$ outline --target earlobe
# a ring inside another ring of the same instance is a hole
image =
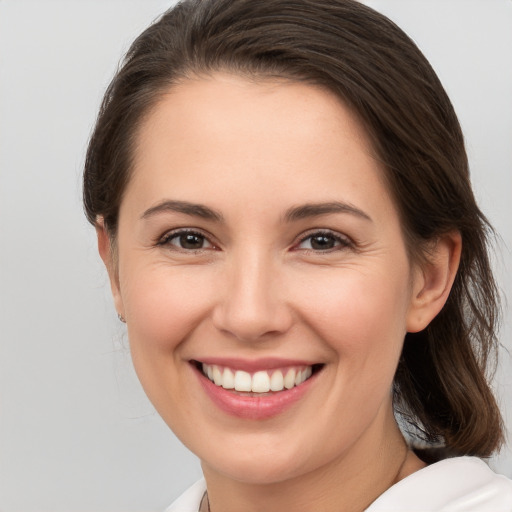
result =
[[[407,319],[407,332],[418,332],[426,328],[429,324],[442,309],[447,300],[457,273],[460,260],[462,245],[461,235],[457,230],[441,236],[435,242],[429,252],[427,262],[417,269],[414,278],[412,297]]]
[[[113,297],[118,316],[124,317],[124,308],[120,291],[118,271],[111,239],[104,224],[104,221],[102,217],[98,217],[95,228],[97,235],[98,251],[108,273]]]

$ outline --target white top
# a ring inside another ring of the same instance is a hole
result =
[[[505,476],[496,474],[481,460],[475,457],[458,457],[444,460],[426,467],[410,475],[387,490],[366,509],[367,512],[512,512],[512,481]],[[164,512],[198,512],[201,499],[207,487],[203,478],[191,487],[168,508]]]

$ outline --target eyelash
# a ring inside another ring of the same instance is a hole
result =
[[[298,250],[303,250],[309,253],[323,253],[321,254],[329,253],[345,249],[349,249],[354,247],[354,242],[347,237],[341,235],[329,230],[316,229],[318,230],[311,231],[301,237],[297,244],[294,245],[294,249],[299,248]],[[337,245],[331,248],[322,250],[320,249],[316,250],[313,248],[305,248],[301,249],[298,247],[305,242],[314,238],[315,237],[323,237],[332,239]]]
[[[304,235],[292,246],[292,250],[301,250],[310,253],[319,253],[326,254],[346,249],[354,249],[354,242],[347,237],[339,235],[335,232],[328,230],[317,229],[309,232]],[[175,250],[190,253],[198,253],[207,250],[218,250],[218,247],[211,241],[209,236],[199,230],[191,229],[178,229],[167,233],[157,241],[157,246],[172,246]],[[170,242],[173,240],[188,235],[198,237],[211,246],[194,249],[181,247]],[[315,237],[322,237],[330,239],[337,245],[326,249],[303,248],[299,247],[308,240],[312,240]]]
[[[197,253],[206,250],[214,249],[218,249],[214,243],[210,241],[209,236],[202,232],[198,230],[192,229],[178,229],[167,233],[157,241],[157,246],[164,246],[168,245],[172,246],[179,251]],[[195,236],[202,238],[205,242],[209,243],[211,247],[203,247],[196,249],[187,249],[176,245],[171,243],[172,240],[187,235]]]

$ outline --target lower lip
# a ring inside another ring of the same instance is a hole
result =
[[[222,410],[230,415],[245,419],[256,420],[261,420],[270,418],[279,415],[301,399],[308,391],[318,375],[317,373],[301,384],[291,389],[270,394],[254,395],[240,395],[232,390],[228,390],[216,385],[211,381],[198,369],[194,368],[202,387],[211,400]]]

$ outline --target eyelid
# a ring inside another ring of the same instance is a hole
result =
[[[324,228],[315,228],[301,234],[293,245],[291,250],[299,250],[317,253],[328,253],[334,251],[341,250],[347,248],[354,248],[355,244],[353,240],[349,237],[336,231],[330,229]],[[309,238],[313,237],[315,235],[326,235],[330,236],[342,245],[337,247],[321,251],[312,249],[300,249],[299,246]]]
[[[188,253],[195,252],[200,252],[208,250],[217,250],[219,249],[218,245],[212,240],[213,236],[199,228],[184,227],[180,227],[167,231],[156,239],[155,245],[159,246],[172,245],[175,251],[188,252]],[[170,240],[176,237],[185,234],[191,234],[198,235],[205,238],[205,240],[212,246],[200,249],[186,249],[180,248],[169,243]]]

